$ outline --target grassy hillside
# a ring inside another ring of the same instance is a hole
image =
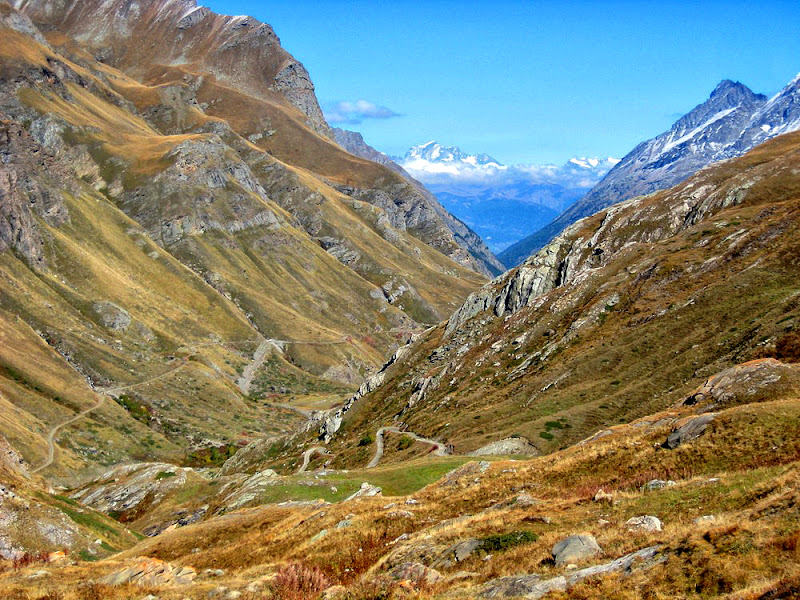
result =
[[[758,598],[790,597],[797,586],[797,492],[799,451],[796,425],[799,421],[797,393],[773,387],[771,397],[749,403],[746,385],[729,387],[742,395],[718,410],[704,432],[671,451],[660,446],[672,431],[707,410],[702,404],[680,407],[612,428],[606,435],[532,461],[467,462],[421,490],[422,463],[412,463],[392,476],[393,468],[317,476],[327,485],[341,485],[345,478],[386,484],[383,496],[413,492],[413,496],[377,497],[332,504],[302,503],[243,509],[159,535],[97,565],[50,568],[47,580],[22,588],[27,571],[0,574],[0,589],[23,598],[60,590],[66,599],[82,598],[74,585],[119,570],[143,555],[196,569],[199,575],[189,587],[93,584],[109,599],[147,591],[168,598],[205,594],[221,585],[255,598],[319,597],[324,586],[343,585],[327,592],[333,598],[479,598],[514,576],[545,582],[582,573],[574,567],[554,563],[550,553],[555,543],[571,534],[593,534],[600,547],[599,555],[576,561],[578,569],[601,564],[649,547],[654,557],[634,563],[632,571],[587,577],[570,584],[569,592],[552,592],[547,598],[735,597]],[[315,593],[287,576],[288,565],[300,563],[303,569],[321,569],[324,584]],[[288,478],[264,500],[321,498]],[[659,518],[661,531],[631,530],[627,521],[644,514]],[[462,541],[478,547],[461,555],[460,562],[442,563]],[[410,562],[419,563],[423,579],[398,574],[397,567]],[[432,461],[426,466],[429,475],[447,463]],[[224,569],[220,576],[206,575],[203,569]],[[592,501],[601,488],[608,499]],[[403,487],[421,475],[419,483]]]
[[[789,346],[796,333],[798,315],[798,220],[800,136],[790,133],[760,147],[743,157],[709,168],[676,188],[613,207],[580,222],[537,257],[486,287],[449,320],[425,336],[403,360],[393,365],[383,386],[354,405],[331,447],[340,465],[359,464],[356,441],[383,425],[402,423],[412,432],[453,444],[457,453],[469,452],[489,442],[515,435],[529,438],[543,453],[572,444],[609,425],[629,421],[674,404],[719,370],[754,358],[785,355],[779,348]],[[551,280],[557,284],[541,293],[526,293],[526,286]]]
[[[341,401],[411,333],[448,315],[484,278],[456,263],[369,202],[348,197],[332,187],[325,174],[308,170],[315,165],[290,164],[244,137],[252,132],[238,129],[235,97],[249,98],[254,112],[273,110],[288,114],[284,134],[320,141],[319,151],[341,155],[340,166],[364,162],[345,153],[307,125],[306,118],[284,95],[224,86],[212,73],[203,78],[216,94],[225,94],[231,122],[204,110],[193,87],[183,80],[187,64],[151,80],[134,68],[141,80],[109,64],[62,32],[50,30],[47,41],[6,4],[1,5],[0,116],[4,133],[3,197],[0,230],[0,328],[8,342],[0,347],[0,396],[9,439],[33,467],[44,464],[50,477],[89,476],[118,461],[156,459],[184,463],[198,448],[235,448],[261,437],[292,432],[304,421],[305,408],[326,408]],[[52,465],[48,463],[49,437],[55,440]]]

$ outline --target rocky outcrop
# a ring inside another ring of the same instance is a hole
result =
[[[552,556],[557,566],[579,562],[603,552],[593,535],[572,535],[556,543],[552,549]]]
[[[657,517],[649,515],[642,515],[644,516],[634,517],[625,522],[625,526],[628,530],[633,531],[654,532],[658,532],[662,530],[662,523]]]
[[[538,450],[528,439],[520,437],[510,437],[490,443],[470,453],[470,456],[512,455],[517,455],[534,456],[540,453]]]
[[[656,203],[654,197],[640,197],[616,205],[572,225],[546,246],[530,257],[520,266],[487,284],[480,290],[470,295],[462,306],[448,320],[446,334],[450,335],[463,324],[480,313],[489,311],[496,317],[512,314],[535,303],[538,298],[561,286],[574,286],[617,258],[620,253],[637,244],[651,244],[675,235],[725,208],[741,204],[759,176],[743,173],[725,186],[718,187],[706,183],[702,174],[684,185],[664,193]]]
[[[114,513],[118,515],[135,514],[139,508],[158,503],[168,493],[183,486],[191,469],[182,468],[166,463],[136,463],[127,465],[120,465],[109,470],[95,481],[73,492],[71,496],[82,503],[107,514]]]
[[[197,575],[196,569],[188,566],[174,567],[169,563],[155,558],[145,557],[130,560],[131,565],[100,578],[99,582],[106,585],[115,586],[133,584],[145,587],[170,586],[183,586],[192,584]]]
[[[544,580],[539,574],[505,577],[491,580],[482,586],[480,596],[486,598],[506,598],[523,597],[529,599],[539,599],[555,591],[564,591],[586,579],[613,573],[630,574],[635,568],[645,569],[657,563],[657,556],[661,546],[653,546],[627,554],[610,562],[578,570],[568,574]]]
[[[695,417],[692,417],[685,421],[672,432],[662,446],[667,449],[674,449],[683,444],[693,441],[702,435],[705,431],[707,427],[715,418],[717,414],[707,414]]]
[[[800,370],[794,365],[781,362],[775,359],[768,358],[746,362],[727,369],[713,376],[684,399],[683,406],[695,406],[703,410],[712,410],[718,407],[724,407],[770,399],[777,396],[800,392]]]
[[[361,385],[356,393],[352,396],[340,407],[332,411],[325,413],[315,419],[310,419],[306,430],[313,429],[321,419],[322,423],[319,426],[319,439],[328,442],[339,429],[346,414],[354,405],[361,398],[380,387],[384,380],[388,369],[410,352],[412,344],[419,338],[414,334],[406,344],[397,349],[392,356],[377,373],[371,376]]]
[[[68,214],[62,199],[59,185],[52,181],[48,174],[58,176],[60,170],[53,156],[33,140],[26,130],[16,123],[4,119],[0,112],[0,252],[12,249],[25,259],[29,264],[37,268],[45,268],[44,237],[36,219],[41,219],[52,226],[58,226],[68,220]]]

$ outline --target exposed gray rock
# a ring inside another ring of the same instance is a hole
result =
[[[471,556],[473,552],[483,545],[483,541],[473,538],[460,541],[450,547],[441,554],[439,558],[434,561],[431,566],[438,569],[451,567],[458,563],[462,562]]]
[[[410,580],[416,583],[423,583],[427,585],[431,585],[436,583],[442,579],[442,575],[435,569],[426,566],[418,562],[406,562],[389,571],[389,574],[394,578],[400,580]]]
[[[625,525],[628,530],[635,531],[656,532],[662,530],[661,520],[654,516],[646,515],[634,517],[626,521]]]
[[[582,560],[603,553],[594,536],[587,534],[582,535],[572,535],[558,542],[553,546],[552,555],[557,566],[578,562]]]
[[[108,301],[97,301],[93,303],[93,309],[98,315],[103,325],[111,329],[122,331],[126,331],[130,325],[132,320],[131,316],[126,310],[112,302]]]
[[[674,449],[684,443],[692,441],[702,435],[705,431],[709,423],[713,421],[716,416],[715,414],[705,414],[700,416],[694,417],[673,431],[662,445],[666,449]]]
[[[319,425],[319,438],[326,442],[330,441],[341,426],[342,421],[345,415],[359,399],[378,388],[384,381],[387,369],[397,362],[410,352],[411,345],[419,338],[414,334],[405,345],[398,348],[392,356],[382,367],[379,371],[370,377],[361,385],[356,393],[352,396],[340,407],[332,411],[322,413],[321,424],[314,420],[310,420],[307,425],[307,430]]]
[[[529,599],[537,600],[554,591],[566,591],[567,582],[563,575],[543,581],[540,575],[533,574],[531,575],[505,577],[489,581],[483,586],[480,596],[486,598],[506,598],[523,597]]]
[[[534,456],[539,454],[538,450],[527,438],[519,437],[509,437],[488,444],[470,453],[470,456],[512,455],[519,455]]]
[[[666,481],[657,479],[655,479],[648,482],[643,488],[647,490],[652,491],[663,489],[667,487],[675,486],[677,482],[670,480]]]
[[[584,579],[598,575],[602,575],[614,572],[631,572],[633,567],[636,563],[653,559],[661,548],[660,546],[652,546],[623,556],[610,562],[594,566],[579,570],[567,576],[567,587],[572,586]],[[641,565],[645,567],[649,565]]]
[[[535,574],[500,578],[488,581],[481,589],[480,596],[487,598],[523,597],[529,599],[539,599],[553,591],[564,591],[585,579],[615,572],[631,573],[637,565],[641,568],[647,568],[658,563],[653,561],[661,548],[660,546],[652,546],[623,556],[610,562],[578,570],[566,576],[560,576],[543,581],[540,575]]]
[[[380,487],[372,485],[367,482],[363,482],[359,490],[345,499],[344,502],[360,498],[366,498],[371,497],[378,496],[382,494],[382,490]]]

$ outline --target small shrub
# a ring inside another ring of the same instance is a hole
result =
[[[49,556],[47,552],[41,552],[33,553],[25,552],[20,557],[13,559],[13,569],[18,570],[37,563],[47,563],[49,559]]]
[[[285,600],[304,600],[318,596],[321,592],[331,586],[331,582],[319,568],[306,566],[302,564],[291,564],[280,568],[273,582],[273,590],[277,598]]]
[[[404,450],[412,446],[414,442],[414,440],[411,436],[403,435],[399,441],[398,446],[398,450]]]
[[[557,421],[549,421],[545,423],[546,430],[547,429],[562,429],[564,426],[561,422]]]
[[[165,471],[161,471],[156,475],[155,479],[158,480],[174,477],[176,476],[176,472]]]
[[[499,534],[491,535],[481,539],[482,543],[481,550],[488,552],[494,552],[503,551],[520,545],[534,542],[538,540],[538,535],[530,531],[524,530],[520,531],[515,531],[503,534]]]
[[[776,343],[776,357],[786,362],[800,362],[800,332],[794,331],[782,336]]]
[[[374,441],[374,439],[372,435],[368,433],[365,435],[359,440],[358,445],[362,447],[371,445]]]
[[[546,440],[553,440],[555,436],[551,433],[547,431],[543,431],[539,433],[540,437]]]

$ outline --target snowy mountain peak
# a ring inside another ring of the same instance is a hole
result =
[[[463,163],[474,166],[485,165],[494,165],[498,167],[502,166],[497,160],[486,154],[471,155],[463,153],[458,147],[454,146],[447,147],[435,141],[431,141],[424,144],[413,146],[402,159],[403,162],[416,161],[422,160],[433,163]]]
[[[588,158],[586,157],[573,157],[567,163],[566,167],[590,170],[608,171],[621,160],[610,157],[603,159],[595,157]]]

